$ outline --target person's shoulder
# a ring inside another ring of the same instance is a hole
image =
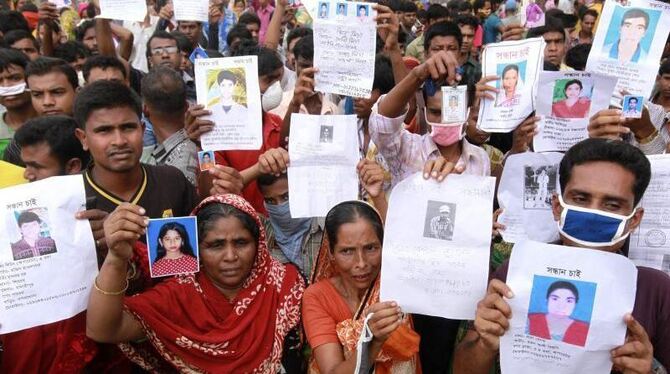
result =
[[[281,117],[275,114],[268,112],[264,112],[263,115],[263,123],[264,125],[268,125],[279,130],[281,127],[283,120]]]
[[[646,287],[651,287],[666,290],[668,290],[668,298],[670,298],[670,276],[664,272],[659,270],[647,267],[642,266],[638,266],[638,289],[642,283]]]
[[[146,171],[148,178],[152,178],[157,180],[160,182],[165,181],[169,179],[174,180],[174,178],[180,179],[185,178],[182,172],[177,168],[173,166],[169,165],[154,165],[142,164]]]
[[[331,298],[334,290],[328,279],[324,279],[319,281],[308,286],[305,291],[303,298],[304,301],[315,301],[321,299],[326,299]]]

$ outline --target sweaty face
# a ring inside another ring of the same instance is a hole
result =
[[[409,28],[413,26],[416,22],[416,13],[414,12],[404,12],[403,17],[403,25],[407,28]]]
[[[549,296],[547,300],[547,304],[548,314],[563,317],[567,317],[571,316],[574,309],[576,305],[576,298],[572,291],[568,289],[555,289]]]
[[[621,27],[620,34],[621,41],[629,43],[638,43],[644,37],[646,30],[647,25],[644,18],[640,17],[641,18],[632,18],[626,19]]]
[[[59,159],[51,153],[51,147],[45,142],[41,142],[36,144],[23,146],[20,153],[21,159],[26,166],[23,176],[30,182],[41,180],[53,176],[64,175],[65,173]]]
[[[563,33],[557,32],[548,32],[543,35],[546,45],[544,53],[544,58],[548,61],[554,65],[558,66],[562,63],[565,53],[565,37]]]
[[[25,73],[22,67],[12,64],[8,64],[5,70],[0,71],[0,87],[11,87],[25,82]],[[1,105],[8,109],[18,109],[30,104],[30,92],[26,91],[20,94],[9,96],[0,96],[0,105]]]
[[[35,45],[31,39],[26,38],[17,41],[11,45],[11,48],[16,49],[22,52],[32,61],[33,61],[39,57],[39,52]]]
[[[579,85],[575,83],[574,83],[566,87],[565,93],[568,98],[578,98],[581,92],[581,89]]]
[[[252,235],[244,226],[238,218],[230,216],[215,221],[200,243],[200,256],[204,272],[218,289],[230,300],[235,297],[252,270],[257,251],[257,244]]]
[[[152,67],[154,66],[163,65],[179,71],[182,57],[177,46],[177,42],[171,39],[153,38],[149,46],[150,52],[150,62]]]
[[[337,233],[337,242],[332,251],[332,255],[338,272],[341,276],[344,283],[354,286],[358,290],[366,290],[376,278],[379,273],[381,265],[381,253],[382,245],[374,230],[373,226],[366,220],[358,218],[355,222],[343,224],[339,229]]]
[[[55,71],[40,76],[32,75],[27,80],[27,85],[30,90],[31,98],[33,106],[39,115],[54,115],[58,114],[71,115],[76,92],[68,80],[65,74]]]
[[[182,244],[182,238],[180,234],[175,230],[168,230],[163,237],[159,240],[161,244],[165,249],[167,253],[174,253],[181,252]]]
[[[201,26],[198,22],[183,21],[179,21],[178,27],[178,31],[186,35],[193,45],[195,45],[198,43],[198,39],[200,34]]]
[[[452,36],[436,36],[431,39],[429,46],[429,50],[426,57],[428,59],[434,54],[440,51],[446,51],[450,52],[459,53],[460,47],[456,38]]]
[[[144,127],[141,123],[138,115],[130,107],[119,107],[117,108],[104,108],[92,111],[87,119],[84,130],[77,129],[77,134],[85,150],[89,150],[96,166],[111,172],[121,173],[129,171],[137,167],[142,151]]]

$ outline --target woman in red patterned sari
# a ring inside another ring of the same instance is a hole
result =
[[[283,265],[271,258],[266,246],[264,229],[258,216],[249,203],[235,195],[218,195],[205,200],[191,213],[197,216],[201,267],[201,272],[194,275],[174,277],[141,294],[123,299],[123,290],[126,285],[125,268],[132,244],[145,230],[147,222],[140,207],[127,204],[121,205],[105,221],[105,233],[110,250],[98,276],[89,301],[87,317],[87,334],[99,342],[118,343],[131,360],[148,370],[161,373],[171,371],[221,373],[277,373],[280,369],[285,337],[299,324],[301,300],[305,284],[294,267]]]

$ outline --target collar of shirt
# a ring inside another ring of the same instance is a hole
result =
[[[152,157],[158,161],[167,155],[171,153],[174,148],[175,148],[184,141],[188,139],[185,129],[181,129],[169,137],[162,143],[156,146],[152,153]]]
[[[461,142],[462,146],[461,155],[457,163],[457,166],[463,166],[466,174],[485,174],[487,177],[491,172],[485,173],[483,172],[487,170],[485,163],[490,163],[486,152],[482,149],[468,142],[464,136]],[[442,156],[436,144],[430,135],[423,137],[427,142],[427,147],[426,149],[428,153],[425,159],[428,160]],[[483,159],[482,153],[487,158]]]
[[[270,14],[274,11],[275,8],[271,5],[269,4],[264,8],[259,8],[257,11],[257,13],[261,14],[265,15]]]

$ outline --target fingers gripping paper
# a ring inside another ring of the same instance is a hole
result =
[[[503,373],[551,373],[562,374],[574,373],[609,374],[612,367],[610,350],[624,343],[626,329],[624,314],[632,312],[636,293],[637,269],[631,261],[622,255],[597,250],[545,244],[529,241],[516,243],[512,253],[506,282],[514,294],[514,298],[506,300],[512,311],[509,330],[500,339],[501,368]]]
[[[386,223],[381,278],[381,300],[393,300],[399,303],[404,312],[430,315],[455,319],[474,319],[477,303],[485,293],[487,284],[492,221],[492,209],[495,178],[467,175],[451,175],[443,182],[439,183],[433,180],[424,180],[420,172],[402,181],[392,191]]]
[[[54,177],[28,184],[0,190],[0,334],[7,333],[54,322],[69,318],[85,310],[93,281],[98,272],[96,252],[91,230],[88,220],[75,220],[75,212],[85,209],[85,194],[82,176],[70,176]]]

